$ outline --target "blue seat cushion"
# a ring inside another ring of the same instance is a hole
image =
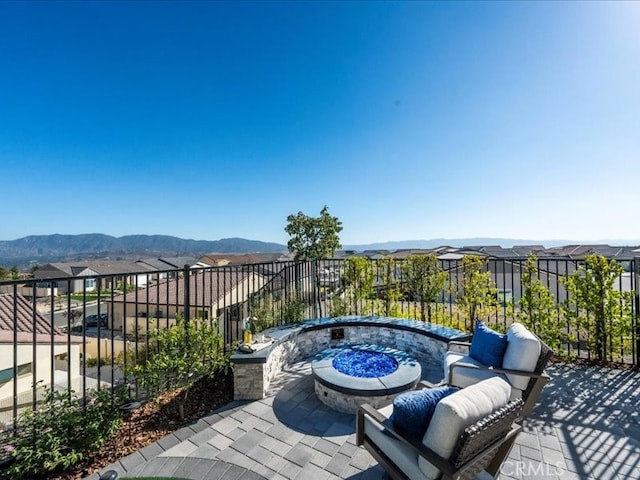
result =
[[[393,411],[389,419],[390,421],[397,430],[420,441],[427,429],[439,401],[443,398],[459,390],[457,387],[445,386],[427,389],[416,390],[400,394],[393,400]]]
[[[495,368],[501,368],[508,343],[507,335],[495,331],[486,326],[482,321],[477,321],[472,339],[469,356],[486,366],[491,366]]]

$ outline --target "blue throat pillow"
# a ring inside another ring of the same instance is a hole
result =
[[[397,396],[393,402],[393,412],[389,419],[390,421],[397,430],[420,441],[424,435],[435,411],[438,402],[443,398],[459,390],[457,387],[444,386],[435,388],[416,390],[403,393]]]
[[[501,369],[508,342],[507,335],[495,331],[486,326],[479,320],[476,325],[472,339],[469,356],[484,365]]]

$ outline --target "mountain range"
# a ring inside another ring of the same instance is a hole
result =
[[[120,237],[115,237],[103,234],[90,234],[70,235],[55,234],[28,236],[16,240],[0,241],[0,265],[10,266],[14,265],[23,266],[32,263],[45,263],[55,261],[66,261],[107,258],[124,259],[132,259],[186,255],[195,256],[212,253],[229,253],[234,254],[263,252],[267,253],[287,252],[287,246],[282,244],[237,238],[229,238],[211,241],[186,239],[164,235],[131,235]],[[342,249],[359,251],[368,250],[392,250],[416,248],[432,248],[440,246],[462,247],[467,246],[496,245],[507,247],[519,245],[542,245],[547,248],[564,245],[594,243],[616,245],[639,245],[640,241],[603,240],[596,242],[584,242],[568,240],[532,240],[478,237],[477,238],[413,240],[354,245],[344,245]]]
[[[109,257],[114,258],[134,259],[166,256],[190,255],[195,256],[212,253],[287,252],[287,247],[281,244],[236,238],[229,238],[212,241],[184,239],[165,235],[131,235],[120,237],[115,237],[103,234],[91,234],[69,235],[54,234],[29,236],[9,241],[0,241],[0,265],[22,265],[35,262],[39,263]]]
[[[384,250],[413,249],[422,249],[433,248],[443,246],[458,247],[481,246],[499,246],[504,247],[541,245],[546,248],[550,248],[571,245],[604,244],[615,246],[630,246],[640,245],[640,240],[624,240],[606,239],[594,241],[574,240],[536,240],[501,238],[477,237],[473,238],[461,238],[453,239],[441,238],[426,240],[393,241],[369,244],[351,245],[344,245],[344,249],[359,251],[366,250]]]

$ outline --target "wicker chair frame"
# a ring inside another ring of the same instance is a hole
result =
[[[548,381],[550,377],[543,372],[555,352],[543,342],[540,338],[536,336],[540,342],[541,346],[541,352],[538,358],[536,366],[533,372],[519,370],[499,368],[472,364],[461,361],[455,362],[450,365],[447,383],[452,384],[453,371],[459,368],[463,368],[490,371],[497,374],[510,374],[524,376],[530,378],[527,387],[523,392],[522,397],[524,404],[521,415],[523,417],[527,417],[533,409],[542,390]],[[454,341],[449,343],[449,350],[453,349],[457,352],[462,353],[468,353],[471,343]]]
[[[362,405],[357,412],[357,444],[364,446],[385,470],[393,480],[411,480],[375,443],[364,431],[364,416],[370,417],[373,422],[383,427],[395,438],[409,447],[441,471],[443,479],[472,479],[478,472],[485,470],[494,477],[508,455],[521,427],[515,422],[519,417],[524,404],[519,398],[503,407],[465,429],[461,435],[450,459],[444,458],[414,438],[406,436],[394,428],[385,416],[368,404]]]

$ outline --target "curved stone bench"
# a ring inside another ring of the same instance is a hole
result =
[[[461,331],[451,328],[419,321],[372,316],[345,316],[343,317],[314,319],[295,325],[278,327],[267,330],[263,333],[274,339],[273,343],[266,348],[250,354],[237,352],[231,356],[234,373],[234,399],[239,400],[252,400],[265,398],[271,381],[286,365],[297,362],[330,348],[362,344],[372,344],[409,352],[413,357],[442,365],[450,341],[468,341],[471,336]]]

